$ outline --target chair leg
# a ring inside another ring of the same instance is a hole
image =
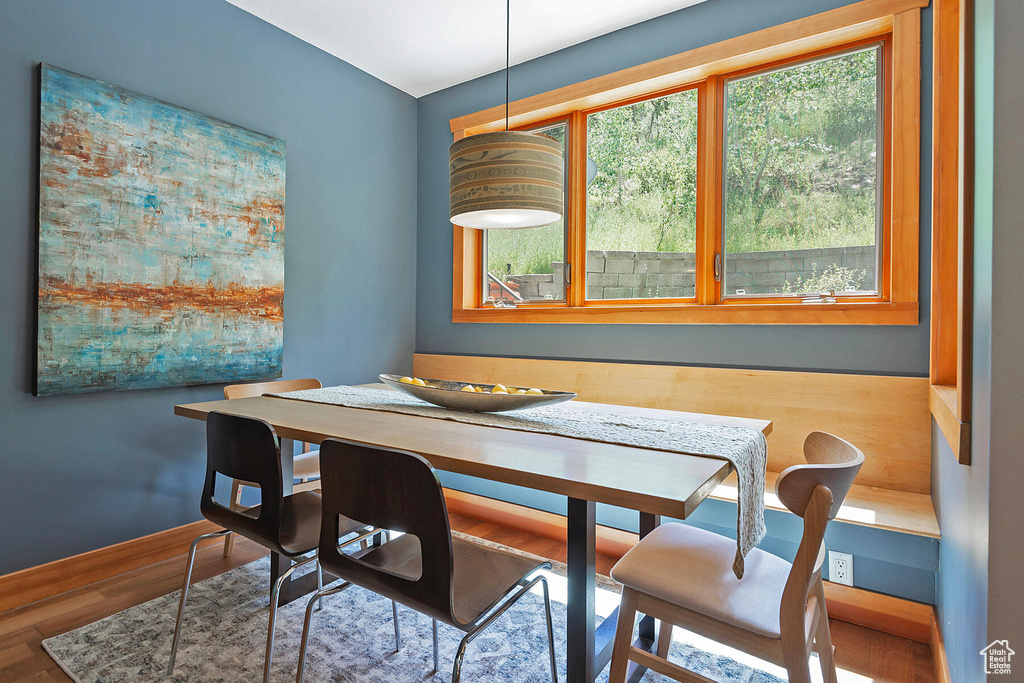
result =
[[[436,619],[432,619],[433,658],[433,667],[432,674],[437,672],[439,667],[438,629],[438,623]]]
[[[661,619],[659,627],[657,647],[656,653],[658,657],[667,660],[672,640],[673,624]]]
[[[173,673],[180,635],[183,612],[187,599],[196,551],[199,543],[203,540],[229,534],[228,530],[222,530],[197,537],[192,543],[189,550],[183,584],[179,601],[179,606],[176,619],[167,674],[169,676]]]
[[[312,557],[291,565],[288,569],[279,576],[275,583],[271,593],[267,643],[266,647],[263,683],[269,683],[273,652],[276,618],[280,591],[284,583],[294,570],[312,561],[317,561],[317,556]],[[320,596],[321,590],[315,594],[315,597]]]
[[[819,579],[815,592],[819,607],[819,623],[815,635],[815,648],[818,656],[824,683],[837,683],[837,676],[833,653],[833,649],[824,594],[823,585]]]
[[[353,584],[346,582],[339,586],[325,590],[320,590],[311,597],[307,604],[300,645],[298,666],[296,679],[296,683],[302,683],[304,672],[304,668],[309,634],[314,603],[321,601],[323,597],[339,593]]]
[[[633,629],[636,616],[638,593],[634,590],[624,586],[620,603],[609,673],[608,683],[625,683],[629,660],[629,651],[632,644]]]
[[[460,642],[458,647],[453,666],[452,683],[459,683],[461,675],[461,669],[466,647],[469,643],[471,634],[467,634]]]
[[[549,649],[549,657],[552,682],[558,683],[557,671],[557,667],[553,629],[548,584],[545,578],[541,577],[543,592]]]
[[[789,683],[811,683],[811,679],[809,663],[809,658],[806,650],[801,642],[787,644],[786,640],[783,638],[783,660],[788,676]]]
[[[237,479],[233,479],[232,482],[229,507],[234,510],[240,508],[241,491],[242,487],[241,482]],[[229,531],[224,540],[223,557],[228,558],[233,552],[234,534]]]
[[[322,566],[317,559],[316,564],[318,587],[318,593],[323,591],[323,575]],[[316,611],[321,611],[323,607],[322,598],[318,601]]]
[[[395,653],[399,652],[401,649],[401,634],[400,625],[397,607],[397,603],[392,599],[393,622],[395,637]]]
[[[452,683],[458,683],[461,675],[461,668],[466,646],[498,618],[514,605],[540,581],[544,584],[545,594],[547,598],[547,586],[546,579],[541,575],[531,580],[523,579],[510,590],[511,595],[495,610],[481,617],[469,625],[467,633],[460,642],[453,666]],[[552,663],[554,663],[553,638],[553,632],[551,626],[549,602],[546,599],[549,633],[549,647]],[[555,678],[557,674],[553,669],[552,673]],[[518,592],[511,592],[518,587]]]

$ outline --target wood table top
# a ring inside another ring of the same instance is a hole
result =
[[[353,408],[265,396],[176,405],[174,414],[203,421],[211,410],[261,419],[270,423],[281,437],[314,443],[333,438],[414,452],[426,458],[434,468],[676,518],[685,518],[733,471],[728,461],[705,456],[687,455],[538,433],[491,427],[391,412]],[[771,421],[581,402],[575,401],[574,406],[614,415],[639,415],[653,418],[747,427],[771,433]]]

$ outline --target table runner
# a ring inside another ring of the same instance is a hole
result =
[[[451,410],[431,405],[404,393],[382,387],[342,386],[269,394],[273,397],[356,408],[378,410],[515,430],[545,433],[560,436],[728,460],[736,470],[738,479],[737,553],[732,567],[737,579],[743,576],[745,555],[762,540],[766,532],[764,521],[764,499],[767,446],[764,434],[753,428],[671,420],[631,415],[612,415],[593,411],[568,403],[503,413],[477,413]]]

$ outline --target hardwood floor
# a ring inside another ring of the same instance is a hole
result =
[[[180,556],[15,609],[0,613],[0,682],[66,682],[71,681],[40,647],[43,639],[71,630],[178,589],[185,558]],[[865,679],[878,683],[931,683],[935,680],[929,646],[833,620],[831,624],[841,682],[845,679],[865,683]],[[564,562],[566,550],[562,543],[453,514],[450,523],[453,529]],[[260,546],[241,538],[236,541],[232,557],[224,559],[219,544],[199,550],[193,575],[197,582],[255,560],[268,553]],[[598,571],[607,575],[617,558],[600,555],[597,560]],[[857,675],[844,677],[844,672]]]
[[[0,613],[0,682],[56,682],[67,683],[71,680],[40,647],[42,640],[79,627],[181,588],[185,557],[179,556],[25,606]],[[269,553],[260,546],[245,539],[237,539],[231,558],[223,558],[220,544],[209,546],[198,551],[194,571],[194,581],[202,580],[248,563]]]

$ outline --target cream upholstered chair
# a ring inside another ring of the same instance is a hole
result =
[[[779,476],[775,490],[786,508],[803,518],[803,536],[793,564],[755,548],[746,557],[744,578],[737,580],[731,569],[737,545],[734,540],[691,526],[673,523],[657,527],[615,565],[611,574],[623,587],[608,683],[624,683],[630,659],[678,681],[710,681],[667,660],[674,624],[786,668],[792,683],[810,683],[809,657],[812,650],[818,653],[825,683],[837,682],[821,574],[825,551],[823,539],[828,521],[836,515],[865,458],[861,451],[846,441],[825,433],[813,432],[804,441],[804,455],[807,463],[790,467]],[[633,625],[638,611],[661,620],[656,655],[632,646]]]
[[[301,379],[230,385],[223,387],[226,400],[259,396],[268,393],[275,393],[322,388],[322,383],[315,378]],[[310,444],[302,442],[303,452],[293,458],[293,478],[298,479],[300,483],[293,486],[293,493],[317,490],[319,486],[320,469],[319,464],[319,451],[311,448]],[[230,498],[231,510],[242,510],[241,500],[242,488],[250,483],[234,479],[232,483]],[[225,537],[223,556],[229,557],[233,548],[234,533],[230,533]]]

